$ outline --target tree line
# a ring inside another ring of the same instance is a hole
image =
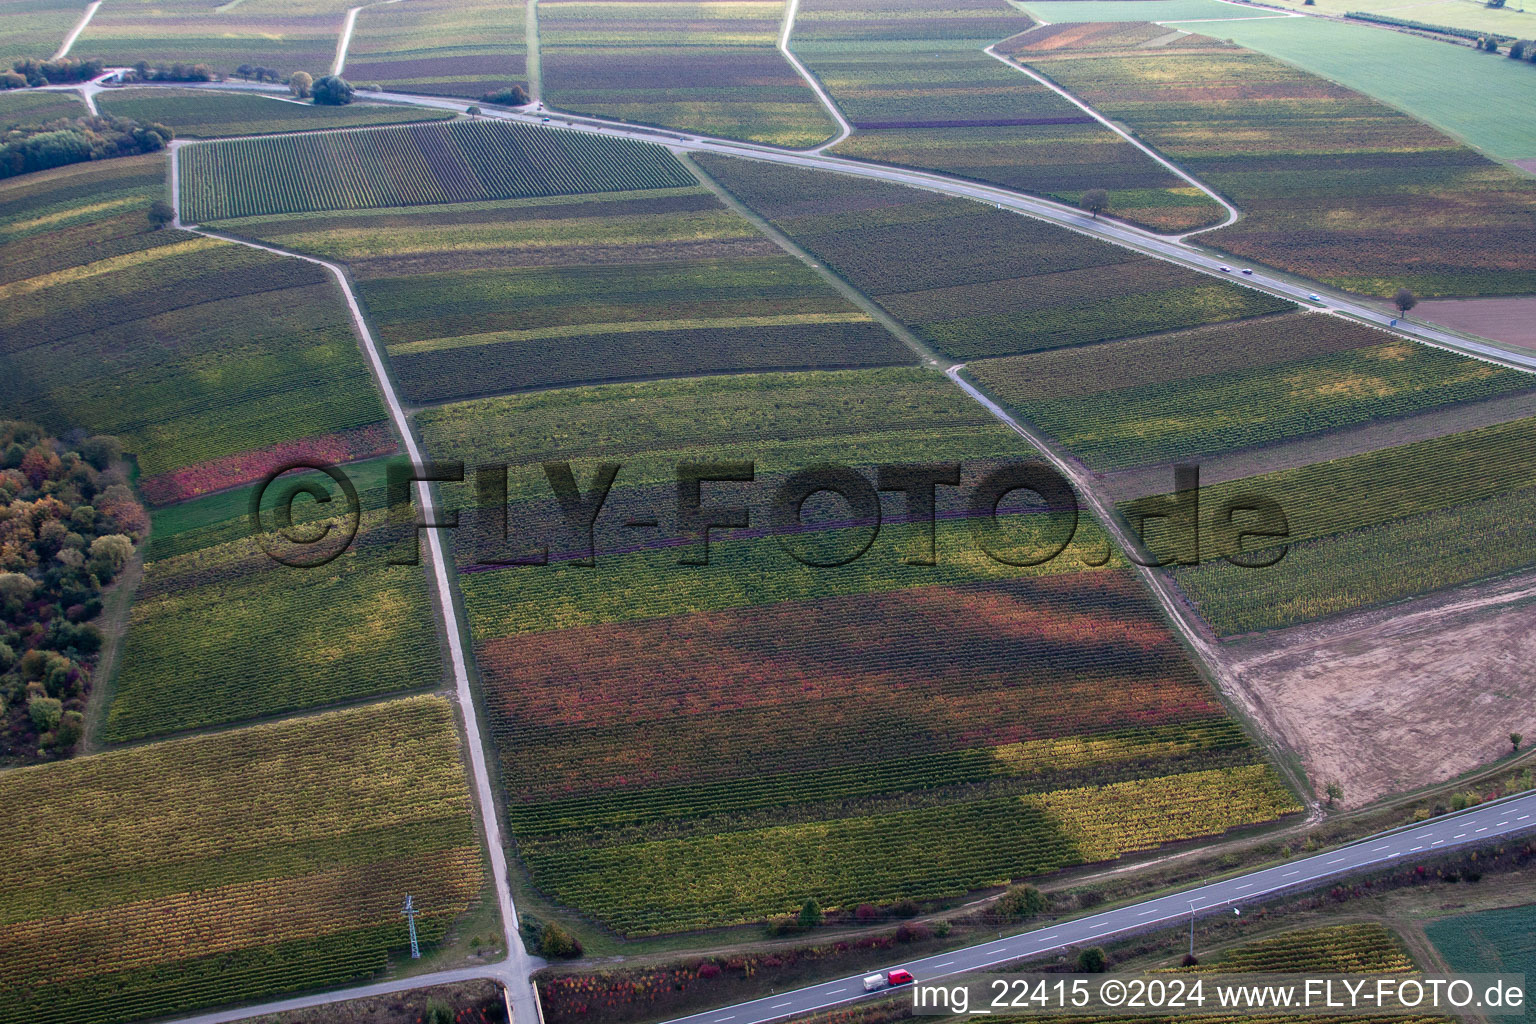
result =
[[[130,489],[120,442],[108,436],[78,437],[68,441],[49,436],[35,424],[0,421],[0,763],[19,763],[69,755],[81,737],[92,671],[104,637],[93,621],[102,613],[102,594],[128,564],[148,528],[148,516]]]
[[[173,130],[163,124],[111,117],[88,116],[54,120],[44,124],[16,126],[0,136],[0,179],[74,163],[153,152],[163,149],[174,136]]]

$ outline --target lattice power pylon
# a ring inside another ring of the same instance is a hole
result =
[[[408,921],[411,957],[415,959],[420,959],[420,953],[415,919],[417,914],[413,904],[413,897],[408,894],[402,913]]]

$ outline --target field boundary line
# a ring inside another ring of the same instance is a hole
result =
[[[59,48],[50,59],[56,61],[60,60],[67,56],[77,39],[81,35],[102,5],[102,0],[94,0],[86,8],[83,14],[67,35]]]
[[[799,6],[799,0],[787,0],[777,47],[786,59],[813,91],[826,110],[834,119],[838,127],[838,134],[832,139],[810,148],[806,152],[819,153],[842,142],[852,134],[853,127],[819,81],[790,49],[790,40]]]
[[[1230,226],[1242,218],[1242,213],[1218,193],[1164,156],[1123,129],[1084,101],[1036,70],[1001,55],[994,49],[995,43],[984,48],[983,52],[1007,66],[1024,74],[1067,100],[1165,168],[1221,205],[1227,211],[1226,219],[1217,224],[1200,228],[1171,237],[1181,240],[1202,233]]]
[[[494,792],[487,767],[484,734],[469,679],[461,626],[447,569],[447,558],[438,529],[426,531],[427,560],[445,628],[458,703],[466,736],[465,746],[475,784],[476,798],[502,920],[507,956],[495,976],[507,986],[511,1001],[525,1024],[540,1021],[532,996],[530,959],[522,944],[516,910],[512,899],[506,853]],[[325,268],[338,284],[388,412],[414,466],[426,463],[409,419],[399,399],[380,350],[367,323],[344,267],[320,258],[188,225],[181,222],[179,155],[188,144],[172,145],[170,156],[174,216],[172,226],[188,232],[307,262]],[[429,482],[417,481],[415,491],[422,522],[437,522],[436,505]]]

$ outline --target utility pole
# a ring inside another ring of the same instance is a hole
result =
[[[420,959],[420,953],[415,919],[417,914],[413,904],[413,898],[408,894],[402,914],[408,921],[411,955],[412,959]]]

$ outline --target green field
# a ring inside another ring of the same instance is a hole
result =
[[[86,117],[88,113],[77,93],[65,92],[31,92],[13,91],[0,93],[0,129],[7,129],[15,125],[42,123],[60,118]]]
[[[228,468],[249,461],[251,453],[300,442],[331,451],[330,436],[374,428],[385,416],[335,282],[320,267],[171,229],[153,230],[145,215],[151,202],[166,195],[166,158],[158,155],[85,164],[10,180],[0,186],[0,237],[8,254],[1,276],[0,407],[58,430],[81,429],[119,435],[139,465],[144,491],[158,502],[206,489],[195,478],[209,476],[223,486],[259,478],[265,466],[230,475]]]
[[[11,811],[0,828],[0,852],[17,873],[0,896],[0,1020],[8,1024],[109,1024],[363,981],[386,968],[408,943],[399,910],[408,892],[421,912],[418,928],[428,949],[481,894],[483,870],[450,702],[424,697],[8,771],[0,775],[0,798]]]
[[[28,58],[47,59],[57,51],[74,25],[82,15],[87,5],[83,0],[3,0],[0,4],[0,66],[8,70],[15,60]]]
[[[319,106],[258,94],[213,92],[207,90],[143,89],[126,88],[101,94],[96,103],[104,115],[167,124],[182,138],[201,138],[441,120],[454,116],[449,112],[422,108],[359,103],[342,108]]]
[[[984,46],[1027,29],[1034,23],[1000,0],[970,0],[950,10],[921,9],[879,0],[851,4],[837,0],[805,0],[792,39],[794,50],[858,130],[835,148],[840,155],[943,172],[1077,203],[1084,191],[1098,186],[1111,191],[1113,215],[1159,230],[1188,230],[1221,221],[1221,208],[1045,86],[982,52]]]
[[[1536,137],[1526,127],[1524,114],[1536,101],[1536,77],[1531,66],[1462,47],[1385,29],[1306,18],[1273,19],[1261,16],[1238,20],[1242,11],[1214,0],[1164,0],[1150,4],[1142,0],[1060,0],[1026,0],[1026,9],[1053,23],[1080,21],[1139,21],[1151,18],[1190,30],[1232,40],[1373,97],[1420,118],[1494,158],[1504,160],[1536,158]],[[1446,20],[1435,5],[1383,12],[1430,22]],[[1454,5],[1474,17],[1503,15],[1480,4],[1460,2]],[[1358,3],[1346,3],[1349,10],[1372,10],[1371,0]],[[1177,19],[1223,19],[1220,23],[1205,21],[1183,24]],[[1512,36],[1531,37],[1536,31],[1511,32]],[[1414,74],[1402,74],[1404,67],[1414,68]],[[1515,15],[1530,20],[1532,13]]]
[[[347,263],[408,401],[425,402],[575,383],[733,371],[912,363],[917,358],[879,325],[701,187],[637,193],[614,193],[486,205],[474,211],[422,211],[241,222],[240,231],[298,251],[316,252]]]
[[[526,85],[525,10],[521,0],[413,0],[409,3],[374,6],[359,12],[344,71],[352,81],[381,84],[389,89],[416,94],[457,96],[475,99],[514,85]]]
[[[1452,970],[1463,973],[1517,973],[1526,975],[1526,1001],[1529,1005],[1536,975],[1536,906],[1527,905],[1441,919],[1425,926],[1425,933]]]
[[[327,565],[310,569],[282,565],[269,558],[251,532],[248,516],[253,487],[202,498],[153,516],[152,540],[130,620],[121,666],[107,711],[104,739],[115,742],[347,701],[389,692],[436,686],[441,675],[426,579],[420,567],[386,564],[402,531],[385,526],[383,460],[347,467],[361,494],[364,513],[355,546]],[[344,520],[321,520],[313,512],[298,521],[344,529]],[[280,665],[270,665],[271,651],[287,652]],[[299,512],[316,508],[305,499]]]
[[[1386,296],[1405,285],[1423,295],[1515,294],[1536,291],[1536,243],[1521,226],[1536,210],[1536,181],[1493,162],[1391,107],[1260,54],[1205,37],[1174,46],[1109,51],[1058,45],[1060,29],[1053,26],[1029,37],[1013,54],[1132,129],[1245,211],[1243,221],[1203,236],[1202,241],[1237,255],[1365,294]]]
[[[1279,564],[1267,569],[1245,569],[1218,560],[1220,541],[1205,544],[1203,565],[1174,569],[1176,579],[1218,634],[1229,635],[1292,625],[1523,570],[1536,563],[1536,546],[1521,525],[1529,520],[1536,497],[1536,475],[1522,454],[1536,437],[1536,421],[1522,420],[1202,488],[1201,509],[1208,538],[1223,536],[1213,517],[1228,499],[1253,493],[1277,501],[1287,516],[1291,547]]]
[[[968,368],[975,381],[1042,429],[1075,456],[1097,470],[1190,459],[1317,435],[1341,428],[1536,388],[1535,376],[1404,340],[1387,332],[1335,317],[1298,314],[1206,328],[1181,333],[974,363]]]
[[[181,152],[183,217],[190,222],[284,213],[420,205],[694,185],[694,177],[661,146],[506,122],[458,121],[444,124],[229,140],[195,146]],[[311,169],[323,165],[335,168],[335,174],[315,175]]]
[[[1062,556],[1030,569],[1001,563],[978,549],[959,488],[938,488],[932,565],[920,565],[927,529],[905,521],[898,495],[864,557],[828,570],[789,559],[763,505],[785,473],[827,460],[869,469],[880,462],[962,462],[968,487],[1000,460],[1028,456],[1015,437],[932,369],[729,376],[553,391],[434,407],[417,415],[433,458],[507,462],[516,541],[540,537],[553,515],[539,463],[572,458],[583,487],[596,460],[623,463],[595,538],[595,568],[570,567],[571,537],[549,533],[550,566],[495,567],[471,544],[458,545],[460,579],[522,858],[538,890],[626,935],[684,931],[787,913],[812,895],[828,907],[957,896],[983,885],[1276,818],[1295,805],[1168,636],[1147,597],[1086,516]],[[682,566],[671,513],[676,462],[753,459],[756,484],[734,492],[750,505],[750,531],[714,531],[707,566]],[[869,525],[839,525],[847,513],[818,507],[793,543],[822,557],[858,543]],[[1010,552],[1039,549],[1060,516],[1007,515]],[[646,511],[663,513],[660,537],[617,525]]]
[[[956,360],[1044,350],[1292,309],[1288,302],[1050,225],[968,200],[936,197],[928,192],[845,177],[704,155],[696,161],[734,194],[859,289],[870,295],[935,349]]]
[[[240,65],[259,65],[276,72],[282,81],[296,71],[305,71],[317,78],[329,71],[347,9],[355,0],[245,0],[217,5],[196,0],[116,0],[103,5],[74,45],[72,56],[105,58],[110,65],[130,65],[142,60],[154,64],[205,64],[217,73],[232,75]]]
[[[626,3],[560,0],[539,4],[542,81],[548,102],[561,109],[725,137],[792,147],[809,146],[831,137],[836,126],[816,97],[775,46],[784,7],[782,0],[737,0],[721,3],[669,2]]]

